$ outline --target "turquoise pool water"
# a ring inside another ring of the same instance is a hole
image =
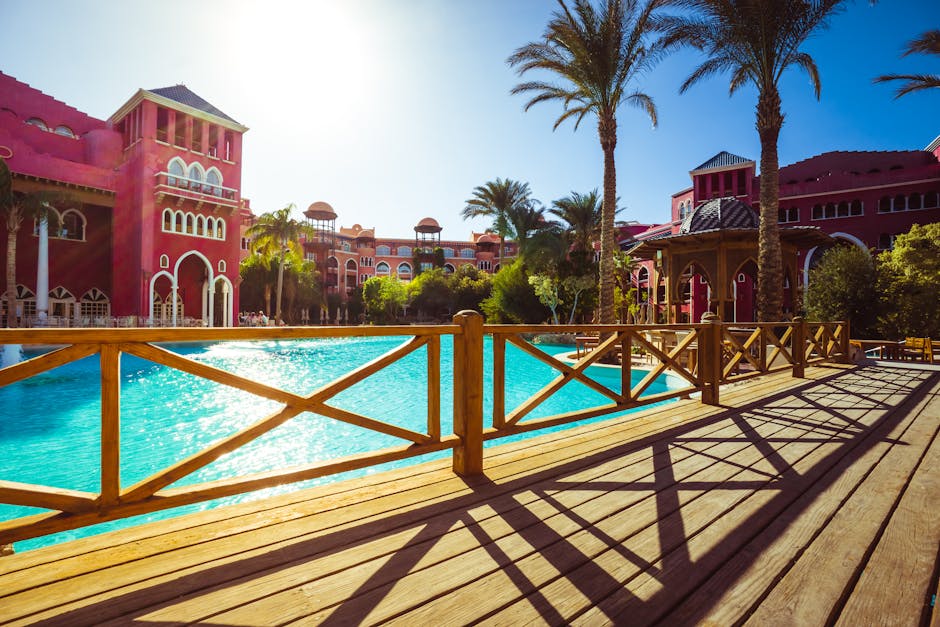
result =
[[[0,479],[97,492],[99,484],[100,390],[97,357],[91,357],[0,389]],[[280,407],[275,402],[123,354],[121,398],[121,485],[131,485],[155,472],[256,421]],[[297,393],[308,393],[403,343],[404,337],[386,337],[169,345],[165,347],[198,361]],[[184,485],[335,458],[401,444],[401,440],[306,412],[175,484]],[[422,348],[329,400],[329,404],[420,432],[426,430],[427,412],[426,349]],[[447,451],[339,475],[80,529],[15,544],[20,551],[144,522],[398,467],[451,454]],[[540,389],[558,372],[513,346],[507,346],[507,412]],[[573,381],[526,418],[535,418],[605,403],[607,399],[582,384]],[[452,341],[444,336],[441,348],[441,432],[452,433]],[[484,407],[485,425],[491,424],[492,372],[490,338],[486,338]],[[591,366],[589,376],[612,389],[619,389],[619,370]],[[44,511],[0,504],[0,521]],[[571,346],[539,346],[550,354],[573,350]],[[668,384],[664,376],[647,393],[667,390]],[[530,435],[526,434],[488,442],[493,445]],[[644,373],[634,371],[635,383]]]

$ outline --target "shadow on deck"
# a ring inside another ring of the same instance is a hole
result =
[[[686,400],[626,417],[487,450],[485,476],[461,480],[443,461],[77,541],[0,559],[0,620],[24,623],[261,625],[290,623],[515,624],[532,621],[553,624],[830,624],[920,623],[931,620],[930,598],[937,590],[940,495],[940,372],[873,365],[811,368],[804,381],[777,374],[723,391],[721,408]]]

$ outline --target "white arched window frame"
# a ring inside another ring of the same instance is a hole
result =
[[[227,265],[225,260],[219,260],[217,265],[218,269],[219,272],[222,273],[226,272]]]
[[[191,185],[196,189],[196,182],[201,183],[205,178],[205,172],[200,163],[194,163],[190,165],[188,172],[188,177],[191,181]]]
[[[110,301],[107,295],[102,291],[97,288],[90,288],[81,298],[79,305],[79,313],[82,318],[88,318],[89,322],[93,318],[106,318],[110,316]]]
[[[214,239],[216,236],[216,220],[211,217],[207,219],[207,229],[206,236]]]
[[[205,180],[206,184],[203,188],[204,193],[211,194],[217,196],[221,196],[222,176],[219,170],[212,166],[206,173]]]
[[[216,231],[216,239],[223,240],[225,239],[225,223],[223,219],[219,218],[216,223],[217,226]]]
[[[399,246],[397,249],[397,256],[404,257],[410,257],[412,253],[412,249],[407,246]]]
[[[48,126],[45,121],[37,117],[29,118],[26,123],[30,125],[34,126],[44,131],[49,131]]]
[[[169,259],[168,255],[164,254],[162,254],[159,258],[159,266],[161,269],[165,269],[169,267]]]
[[[398,265],[397,270],[398,275],[405,274],[411,275],[412,271],[412,268],[410,264],[406,262],[403,262]]]
[[[185,213],[178,209],[175,213],[174,231],[178,233],[185,233]]]
[[[65,125],[60,125],[55,128],[54,133],[58,135],[74,139],[76,138],[76,136],[72,129]]]
[[[71,208],[64,211],[61,216],[60,223],[60,238],[65,239],[83,241],[85,240],[87,222],[83,213],[76,209]]]
[[[179,157],[174,157],[168,164],[167,171],[169,176],[167,182],[170,186],[188,187],[185,180],[181,180],[186,177],[186,164]]]
[[[206,230],[206,219],[203,215],[198,215],[196,219],[196,229],[195,233],[197,236],[204,237],[207,235]]]
[[[390,267],[387,263],[383,261],[376,265],[375,271],[376,275],[388,275],[390,272]]]
[[[176,229],[176,218],[175,214],[172,209],[166,208],[163,211],[163,215],[162,230],[165,232],[174,232]]]
[[[387,256],[391,254],[391,250],[389,246],[385,245],[381,245],[376,248],[376,255]]]
[[[61,214],[52,206],[46,208],[46,218],[49,238],[58,238],[61,226]],[[38,236],[39,231],[40,220],[38,216],[34,218],[33,234]]]

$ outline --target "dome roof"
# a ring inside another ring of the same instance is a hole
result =
[[[428,233],[435,233],[439,232],[443,229],[436,220],[430,217],[426,217],[421,220],[418,223],[414,228],[415,232]]]
[[[759,220],[757,213],[746,203],[731,197],[726,197],[706,201],[685,217],[680,227],[678,234],[687,234],[727,228],[742,229],[758,228]]]
[[[333,209],[328,203],[321,201],[313,202],[304,213],[305,216],[311,219],[318,220],[336,220],[337,215]]]
[[[493,243],[498,244],[500,239],[497,235],[489,233],[484,233],[479,236],[476,241],[477,244],[482,244],[486,243],[493,244]]]

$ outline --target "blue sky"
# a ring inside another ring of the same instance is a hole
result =
[[[560,105],[542,104],[523,112],[524,98],[508,94],[519,79],[504,61],[517,48],[540,37],[557,4],[552,0],[313,0],[302,2],[217,0],[145,2],[141,0],[4,0],[0,30],[0,70],[98,118],[107,118],[136,91],[183,83],[251,129],[245,136],[242,191],[257,214],[295,203],[301,210],[316,200],[328,201],[339,214],[338,225],[375,227],[379,236],[410,236],[419,218],[432,215],[444,226],[443,238],[461,239],[488,226],[486,220],[462,221],[460,212],[475,186],[502,176],[529,182],[534,197],[546,204],[573,191],[585,192],[602,185],[602,159],[594,121],[586,119],[576,133],[569,122],[552,132]],[[857,0],[805,46],[821,68],[822,100],[816,101],[806,76],[795,70],[783,77],[782,92],[786,120],[778,146],[781,165],[832,150],[903,150],[923,148],[940,133],[940,93],[918,93],[896,100],[891,85],[872,85],[871,77],[885,73],[940,73],[940,61],[925,54],[899,58],[906,42],[925,30],[940,27],[940,0]],[[678,86],[695,66],[698,56],[686,51],[666,59],[636,85],[655,99],[661,120],[656,130],[639,110],[625,108],[619,113],[618,194],[625,209],[620,219],[659,222],[668,219],[670,195],[689,186],[689,170],[723,149],[758,161],[759,144],[754,126],[755,91],[745,88],[729,99],[726,77],[711,79],[678,96]]]

